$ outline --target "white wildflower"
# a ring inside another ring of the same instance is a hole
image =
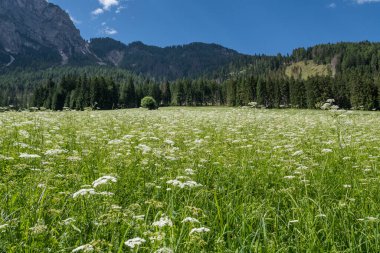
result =
[[[111,209],[116,210],[120,210],[123,208],[121,206],[115,205],[111,205]]]
[[[161,248],[155,251],[155,253],[173,253],[174,251],[172,249],[164,247],[165,248]]]
[[[373,222],[378,221],[378,218],[374,217],[366,217],[367,220]]]
[[[19,130],[19,132],[18,132],[21,137],[22,135],[22,137],[27,139],[28,137],[29,139],[30,135],[28,131],[24,130]]]
[[[71,156],[67,157],[67,160],[73,162],[74,162],[82,160],[80,157],[76,156]]]
[[[166,233],[162,233],[158,232],[159,233],[153,233],[155,234],[151,236],[150,235],[149,240],[153,242],[160,241],[164,240],[166,235],[164,234]]]
[[[201,184],[200,184],[194,181],[187,181],[183,183],[184,187],[181,188],[187,187],[186,186],[190,188],[196,187],[200,187],[203,185]]]
[[[190,217],[186,217],[186,218],[182,220],[182,223],[200,223],[197,219]]]
[[[178,178],[173,180],[169,180],[165,183],[184,189],[183,188],[189,187],[188,188],[200,187],[203,185],[194,181],[188,180],[190,181],[181,182],[183,181],[178,180]]]
[[[343,185],[344,188],[351,188],[352,186],[348,184]]]
[[[47,150],[44,154],[47,156],[54,156],[59,155],[65,153],[67,153],[67,150],[59,149],[50,149],[52,150]]]
[[[300,221],[298,220],[290,220],[289,223],[290,224],[298,223]]]
[[[77,221],[73,218],[68,218],[64,220],[60,223],[64,225],[69,225],[74,222]]]
[[[0,230],[4,229],[10,226],[8,225],[10,224],[3,224],[1,225],[0,226]]]
[[[29,148],[31,147],[27,144],[21,142],[17,142],[13,144],[15,145],[13,146],[18,146],[22,148]]]
[[[7,161],[14,160],[14,158],[12,157],[8,157],[1,155],[0,156],[0,160],[6,160]]]
[[[137,238],[130,239],[125,242],[125,245],[133,249],[134,248],[137,246],[138,246],[146,242],[146,240],[139,237],[135,237]]]
[[[161,217],[159,221],[156,221],[151,224],[154,226],[159,227],[163,227],[167,226],[171,227],[173,226],[173,222],[171,221],[169,217],[165,216],[164,216],[162,217]]]
[[[174,141],[167,139],[163,142],[165,143],[172,146],[175,144]]]
[[[200,144],[204,141],[201,139],[197,139],[193,142],[196,144]]]
[[[21,153],[19,157],[21,158],[30,159],[40,158],[40,156],[36,154]]]
[[[108,183],[109,181],[112,182],[116,183],[117,182],[117,178],[114,178],[116,177],[105,175],[107,176],[103,176],[99,178],[92,183],[92,186],[95,188],[100,185]]]
[[[94,251],[94,247],[90,244],[86,244],[81,246],[80,246],[76,248],[71,251],[72,253],[81,251],[86,252],[90,252]]]
[[[111,192],[99,192],[94,194],[105,196],[112,196],[115,194]]]
[[[138,216],[133,216],[133,219],[141,221],[145,219],[145,215],[136,215]]]
[[[205,233],[210,232],[210,229],[205,227],[201,227],[199,228],[194,228],[190,231],[190,235],[194,233]]]
[[[46,231],[48,230],[46,229],[48,229],[46,225],[42,224],[38,224],[33,227],[29,228],[29,230],[31,230],[33,234],[40,234]]]
[[[305,153],[301,150],[300,150],[295,152],[291,155],[294,156],[299,156]]]
[[[116,145],[121,144],[124,142],[122,140],[116,139],[114,140],[112,140],[108,142],[108,145]]]
[[[322,153],[330,153],[334,151],[331,149],[324,149],[323,148]]]
[[[79,196],[90,195],[95,195],[96,193],[94,189],[90,188],[88,189],[82,189],[78,191],[73,194],[73,198],[75,198]]]
[[[143,154],[145,154],[149,153],[152,149],[152,148],[148,146],[143,144],[139,144],[136,148],[142,151]]]
[[[188,175],[194,175],[195,173],[195,171],[189,168],[187,168],[186,170],[185,168],[185,173]]]

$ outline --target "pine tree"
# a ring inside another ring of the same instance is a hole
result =
[[[169,106],[171,103],[171,92],[170,85],[168,81],[165,81],[161,86],[161,93],[162,95],[161,106]]]

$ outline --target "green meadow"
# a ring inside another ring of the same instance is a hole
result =
[[[227,108],[185,108],[177,107],[151,111],[140,109],[108,111],[62,112],[5,112],[0,115],[0,252],[268,252],[380,252],[380,167],[380,116],[379,112],[296,110],[266,110]]]

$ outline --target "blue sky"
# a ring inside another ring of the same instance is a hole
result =
[[[380,41],[380,0],[232,0],[50,0],[48,1],[57,4],[69,13],[84,38],[89,39],[95,37],[111,37],[127,44],[134,41],[141,41],[149,45],[166,46],[198,42],[217,43],[247,54],[264,54],[290,53],[294,48],[310,46],[321,43],[345,41]]]

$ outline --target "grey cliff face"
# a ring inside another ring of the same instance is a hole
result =
[[[61,55],[63,59],[71,56],[74,54],[89,54],[86,43],[82,38],[78,29],[75,27],[68,14],[56,5],[49,3],[45,0],[0,0],[0,48],[11,54],[16,55],[22,53],[26,49],[31,49],[38,50],[43,47],[54,50]]]

